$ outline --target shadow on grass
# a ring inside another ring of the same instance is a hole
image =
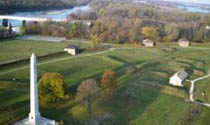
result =
[[[189,66],[190,67],[182,67],[188,69],[189,73],[193,73],[193,72],[191,71],[196,70],[200,71],[204,73],[206,72],[205,69],[199,68],[197,67],[192,63],[181,61],[176,61],[179,63],[185,64]],[[192,75],[193,74],[191,74],[191,75]]]
[[[18,83],[25,84],[29,85],[30,81],[30,79],[19,79],[13,78],[15,79],[11,78],[0,78],[0,81],[3,82],[7,82],[15,84],[17,83],[20,84]]]
[[[196,62],[202,62],[200,63],[205,64],[207,63],[203,60],[190,58],[186,58],[188,59]]]
[[[1,116],[0,124],[5,125],[10,124],[14,124],[14,122],[18,121],[26,117],[27,113],[29,113],[29,105],[30,103],[28,98],[24,98],[20,100],[16,100],[20,97],[25,95],[27,93],[21,90],[16,90],[0,89],[0,101],[2,102],[0,106],[0,118]]]
[[[56,110],[56,114],[53,113],[51,109],[55,109],[56,107],[56,105],[55,105],[51,107],[50,106],[47,108],[43,108],[44,112],[44,115],[49,116],[47,117],[52,118],[58,120],[63,120],[64,122],[64,123],[68,124],[72,123],[70,124],[74,124],[76,125],[81,123],[82,124],[80,121],[76,120],[75,119],[71,117],[71,113],[69,113],[70,109],[74,106],[80,104],[80,102],[74,102],[76,103],[68,104],[67,105],[62,108],[60,108]],[[126,64],[122,66],[115,69],[112,69],[117,72],[117,75],[122,75],[126,73],[126,69],[131,67],[131,64]],[[76,91],[80,83],[79,81],[78,83],[72,84],[68,86],[68,91],[71,93],[76,93]],[[100,83],[100,79],[102,75],[102,73],[99,73],[99,74],[89,77],[85,78],[88,79],[93,78],[99,81]],[[63,102],[60,103],[64,103],[64,106],[66,101],[67,104],[68,103],[70,103],[68,102],[72,100],[65,100],[67,101],[63,100],[65,101]],[[135,64],[141,64],[144,62],[142,61],[138,61],[140,62],[136,62]],[[53,107],[55,108],[52,108]]]
[[[76,91],[81,82],[86,79],[94,79],[98,81],[99,84],[100,82],[100,80],[102,76],[103,72],[102,70],[102,72],[95,75],[89,77],[83,78],[84,79],[79,81],[79,82],[72,84],[68,86],[68,91],[71,93],[76,93]],[[131,64],[126,63],[123,65],[117,68],[113,69],[112,70],[116,72],[118,77],[124,74],[130,69],[136,65],[141,64],[145,63],[143,62],[145,61],[141,61]]]
[[[110,55],[108,57],[114,60],[122,63],[127,64],[128,62],[119,57]]]
[[[133,84],[133,83],[140,84],[142,84],[140,82],[136,81],[133,79],[126,79],[128,80],[124,81],[117,93],[113,98],[108,101],[103,102],[101,103],[102,107],[107,111],[105,112],[111,112],[112,114],[112,118],[104,122],[110,125],[126,125],[131,124],[131,121],[134,121],[138,119],[145,111],[149,105],[153,103],[160,94],[161,93],[160,91],[162,90],[151,88],[147,88]]]
[[[148,106],[152,104],[161,94],[161,89],[146,87],[142,87],[135,84],[141,84],[141,82],[137,81],[135,77],[134,78],[132,73],[130,76],[132,78],[125,79],[114,97],[108,101],[102,103],[106,112],[111,112],[113,117],[109,120],[103,122],[112,125],[126,125],[130,124],[131,121],[134,121],[146,111]],[[42,112],[43,116],[45,116],[49,118],[54,119],[57,121],[63,120],[65,124],[73,124],[78,125],[80,121],[75,121],[72,117],[70,112],[68,111],[75,105],[79,103],[74,103],[76,104],[70,104],[64,107],[65,108],[57,109],[58,105],[56,104],[49,105],[48,108],[40,108]],[[115,72],[120,71],[117,75],[122,75],[126,73],[126,68],[128,68],[135,65],[144,63],[145,62],[141,61],[134,63],[128,63],[125,61],[117,57],[110,57],[121,62],[125,64],[124,65],[113,70],[117,71]],[[142,66],[139,70],[139,72],[148,72],[160,66],[162,64],[158,62],[153,62],[155,63],[149,63]],[[81,81],[80,82],[73,84],[68,87],[68,90],[73,93],[75,93],[78,86]],[[90,77],[85,78],[83,79],[93,78],[100,79],[102,73],[99,73],[95,75]],[[65,100],[64,102],[60,102],[59,106],[60,105],[64,104],[65,105]],[[71,100],[67,100],[66,103],[69,103],[67,102]],[[154,111],[150,111],[151,113]]]

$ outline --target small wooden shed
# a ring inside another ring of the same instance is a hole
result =
[[[188,73],[184,70],[180,70],[180,71],[176,73],[170,78],[169,83],[170,84],[174,86],[182,86],[180,87],[185,86],[183,84],[184,80],[188,77]]]
[[[146,47],[154,47],[155,46],[155,42],[153,42],[153,41],[149,39],[145,39],[144,41],[143,39],[143,45]]]
[[[70,54],[73,55],[77,55],[79,51],[78,47],[74,45],[69,45],[65,47],[64,50],[65,51]]]
[[[180,39],[178,42],[179,46],[184,47],[189,47],[190,46],[190,42],[188,40],[184,39]]]

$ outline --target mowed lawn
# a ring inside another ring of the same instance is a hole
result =
[[[198,49],[190,48],[181,48],[177,47],[179,48],[174,52],[169,55],[165,56],[158,60],[154,60],[149,63],[142,66],[137,73],[131,74],[126,76],[119,80],[120,89],[115,97],[111,101],[101,104],[100,107],[105,111],[113,115],[113,119],[105,121],[109,124],[122,124],[141,125],[139,124],[148,125],[178,125],[176,124],[183,125],[187,124],[194,125],[208,125],[210,121],[209,121],[208,117],[210,113],[210,108],[207,108],[185,102],[188,97],[189,86],[187,82],[186,87],[182,88],[173,87],[168,85],[168,81],[170,76],[174,74],[178,70],[184,68],[190,70],[190,75],[189,79],[193,79],[206,74],[210,67],[210,59],[209,50]],[[210,90],[205,87],[209,86],[210,81],[206,78],[206,82],[202,84],[202,89]],[[210,98],[209,92],[206,92],[206,98]],[[200,91],[199,86],[195,91]]]
[[[199,100],[200,101],[205,102],[210,104],[210,96],[209,98],[210,92],[210,77],[205,79],[204,79],[197,82],[195,84],[196,89],[195,94],[195,99]]]
[[[0,64],[5,62],[29,58],[30,56],[33,52],[37,54],[38,56],[50,54],[58,52],[63,51],[64,47],[65,47],[70,44],[74,44],[78,46],[80,48],[86,48],[90,45],[83,43],[72,42],[66,41],[58,43],[42,41],[38,41],[22,40],[13,39],[11,40],[1,40],[0,43]]]
[[[176,94],[172,95],[166,91],[165,90],[163,91],[164,88],[158,88],[150,86],[138,79],[141,77],[141,73],[138,73],[134,75],[130,75],[120,80],[119,79],[120,89],[114,98],[110,101],[102,104],[101,107],[107,112],[111,112],[115,119],[110,123],[107,119],[108,124],[118,124],[129,125],[127,124],[136,125],[141,125],[139,124],[148,125],[166,125],[170,124],[171,125],[175,125],[179,124],[180,120],[182,120],[185,115],[190,107],[190,104],[184,101],[184,98],[178,97],[177,98]],[[180,91],[177,92],[181,92],[181,89]]]
[[[168,85],[168,81],[169,77],[179,70],[183,68],[187,69],[191,73],[189,79],[193,79],[197,77],[205,75],[210,67],[210,51],[207,46],[203,46],[207,49],[193,48],[179,48],[181,47],[172,48],[167,45],[159,45],[155,48],[129,48],[119,49],[98,55],[86,56],[79,56],[76,58],[70,58],[66,60],[40,65],[38,67],[38,74],[39,79],[44,72],[57,72],[63,75],[65,79],[65,83],[71,88],[72,86],[77,85],[82,81],[89,78],[99,78],[104,70],[109,69],[114,69],[117,73],[118,89],[115,95],[109,100],[104,100],[93,107],[93,119],[102,124],[115,125],[138,125],[142,124],[147,125],[178,125],[192,124],[201,125],[207,125],[210,121],[207,117],[210,115],[210,109],[199,106],[185,101],[188,97],[189,83],[187,83],[185,88],[179,88]],[[25,68],[16,71],[3,74],[0,75],[0,101],[3,102],[0,106],[0,124],[10,124],[27,116],[29,112],[29,68]],[[41,107],[41,113],[47,117],[58,121],[63,120],[65,124],[84,124],[83,120],[78,119],[73,117],[70,111],[78,104],[72,104],[71,100],[66,100],[66,101],[48,105],[48,107]],[[24,64],[18,67],[28,66],[28,64]],[[44,60],[42,62],[47,61],[51,59]],[[14,77],[16,81],[12,81]]]

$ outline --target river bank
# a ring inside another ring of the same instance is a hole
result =
[[[33,11],[16,12],[12,14],[7,14],[7,16],[11,16],[24,17],[39,17],[53,19],[67,19],[69,14],[76,13],[78,11],[83,11],[85,12],[89,10],[90,8],[88,4],[81,6],[76,6],[72,8],[61,8],[63,9],[59,8],[49,9],[49,8],[45,10],[41,11],[37,11],[33,10]],[[11,23],[13,27],[17,27],[21,26],[22,21],[13,20],[9,20],[9,23]],[[2,23],[1,19],[0,21],[0,25]]]

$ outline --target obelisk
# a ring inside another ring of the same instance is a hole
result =
[[[39,110],[38,92],[37,77],[37,66],[36,62],[37,63],[35,54],[33,53],[30,60],[30,110],[29,117],[26,118],[22,120],[15,123],[15,125],[58,125],[58,124],[55,120],[51,120],[43,117],[41,117]]]
[[[33,53],[30,60],[30,106],[29,121],[31,124],[36,125],[36,123],[40,117],[39,107],[38,94],[37,76],[37,66],[36,57],[34,53]]]

